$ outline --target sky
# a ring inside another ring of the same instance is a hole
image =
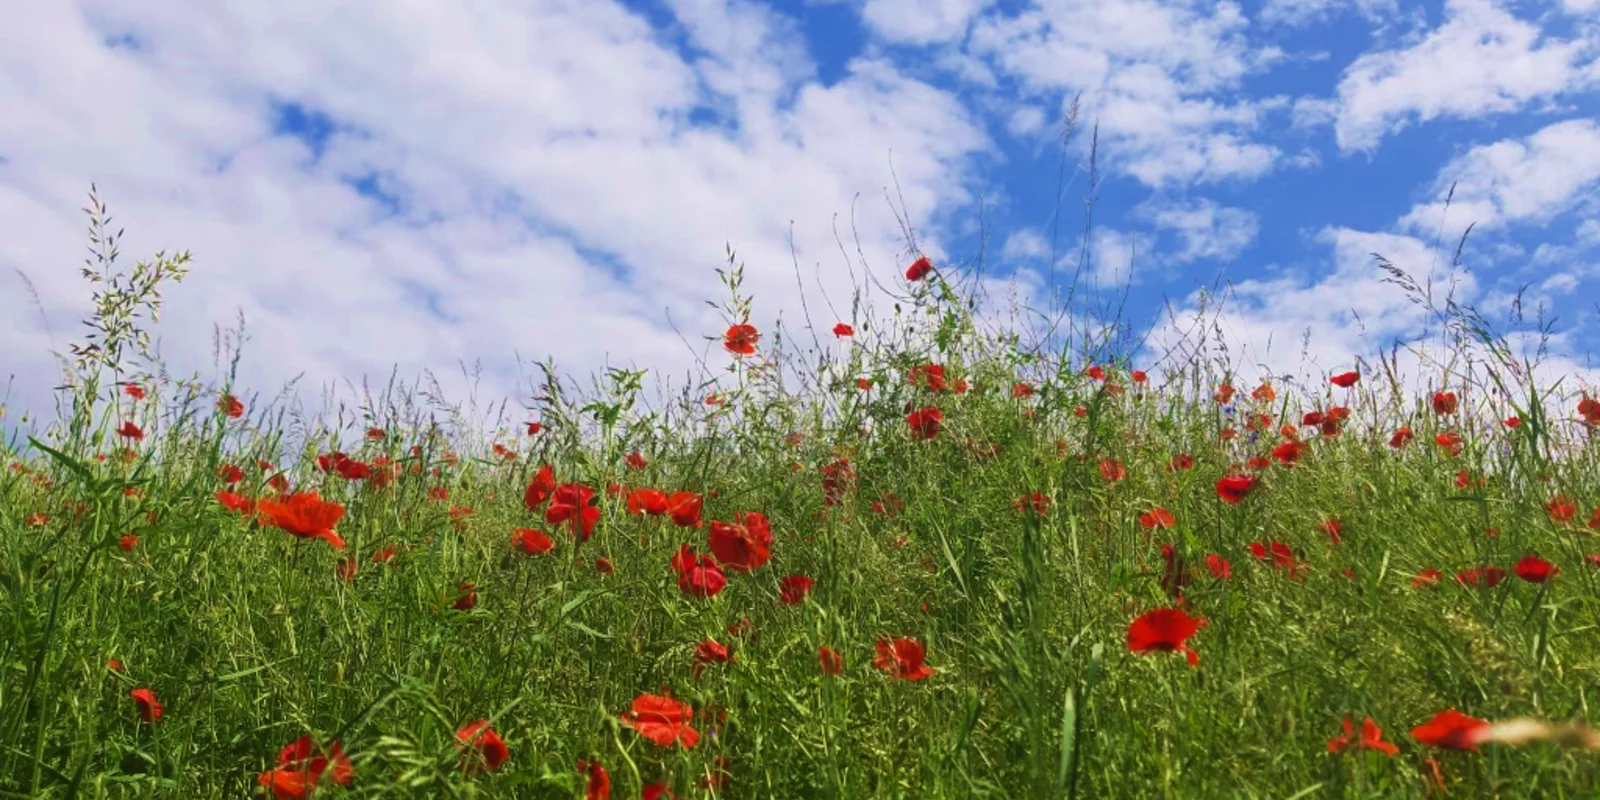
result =
[[[10,404],[44,409],[59,375],[51,355],[78,337],[91,290],[79,274],[87,243],[83,209],[92,182],[116,219],[126,262],[184,249],[194,256],[190,278],[168,291],[158,342],[172,372],[216,379],[215,331],[247,321],[240,382],[268,396],[293,379],[312,389],[432,375],[446,394],[528,402],[529,362],[551,359],[569,375],[629,365],[681,383],[702,359],[726,359],[705,340],[727,324],[710,305],[726,297],[715,270],[735,251],[759,328],[832,328],[869,272],[886,288],[868,290],[880,312],[906,286],[898,277],[917,249],[1005,301],[1044,308],[1088,253],[1083,279],[1122,306],[1150,361],[1175,347],[1202,307],[1243,372],[1306,374],[1339,369],[1430,332],[1427,313],[1382,279],[1374,254],[1503,323],[1518,295],[1532,327],[1543,314],[1550,374],[1594,381],[1600,282],[1600,0],[1248,0],[484,0],[461,4],[400,0],[380,6],[323,0],[164,2],[159,0],[0,1],[0,284],[0,377],[11,376]],[[1063,146],[1063,121],[1077,98],[1077,126]]]

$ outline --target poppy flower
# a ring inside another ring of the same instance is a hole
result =
[[[614,565],[608,558],[602,557],[597,557],[594,562],[594,566],[597,572],[604,575],[610,575],[614,573]]]
[[[1448,709],[1434,715],[1429,721],[1412,729],[1411,735],[1423,744],[1441,749],[1478,751],[1477,743],[1479,735],[1489,729],[1489,723],[1466,715],[1454,709]]]
[[[146,393],[143,387],[136,384],[126,384],[123,388],[123,393],[135,401],[144,400],[146,397]]]
[[[487,720],[480,719],[469,723],[458,730],[455,735],[462,746],[473,748],[475,752],[467,767],[468,771],[477,771],[484,768],[490,771],[498,770],[503,763],[509,759],[509,751],[504,741],[492,728]]]
[[[1038,491],[1023,495],[1013,502],[1013,507],[1020,513],[1030,512],[1043,517],[1048,514],[1051,504],[1051,498]]]
[[[933,407],[927,407],[912,412],[905,417],[914,439],[930,440],[938,435],[942,426],[943,415],[940,409]]]
[[[545,519],[548,524],[557,526],[570,521],[573,530],[579,541],[588,541],[596,526],[600,516],[600,511],[596,504],[597,498],[593,489],[585,484],[569,483],[557,487],[545,514]]]
[[[1145,384],[1148,380],[1148,376],[1146,372],[1142,370],[1134,370],[1130,373],[1130,377],[1133,382],[1137,384]]]
[[[1269,383],[1265,381],[1252,391],[1251,396],[1253,400],[1263,403],[1269,403],[1274,401],[1277,397],[1275,389]]]
[[[1558,524],[1566,524],[1572,522],[1577,512],[1577,507],[1574,502],[1563,496],[1555,496],[1545,506],[1550,520]]]
[[[1172,527],[1175,523],[1175,516],[1169,511],[1160,507],[1153,507],[1148,511],[1140,514],[1139,519],[1141,526],[1147,529],[1163,529]]]
[[[1180,453],[1173,456],[1169,462],[1169,471],[1185,471],[1193,468],[1195,464],[1194,458],[1190,455],[1186,453]]]
[[[899,637],[892,640],[881,638],[876,642],[876,655],[874,659],[874,666],[887,672],[895,678],[911,681],[919,681],[935,674],[936,670],[923,664],[926,652],[925,646],[921,641],[908,637]]]
[[[1600,401],[1586,395],[1579,402],[1577,406],[1577,412],[1580,418],[1587,424],[1600,426]]]
[[[1250,493],[1257,483],[1257,477],[1246,475],[1230,475],[1219,479],[1215,487],[1218,497],[1227,503],[1236,504],[1242,501],[1246,495]]]
[[[470,611],[475,607],[477,598],[474,584],[470,582],[461,582],[458,586],[457,595],[449,607],[455,610]]]
[[[685,491],[677,491],[667,498],[667,511],[676,527],[697,528],[701,525],[701,513],[703,500],[700,495]]]
[[[1360,737],[1352,743],[1353,731],[1352,721],[1348,716],[1342,720],[1343,735],[1331,738],[1326,745],[1330,753],[1340,753],[1353,744],[1356,748],[1376,750],[1382,752],[1391,757],[1398,753],[1398,747],[1391,743],[1382,741],[1382,732],[1371,717],[1365,717]]]
[[[340,742],[334,741],[326,754],[317,752],[309,735],[302,735],[297,741],[286,746],[279,752],[279,767],[258,775],[258,783],[272,794],[274,800],[297,800],[310,797],[326,774],[334,785],[348,785],[354,777],[354,769]]]
[[[1439,446],[1444,449],[1452,456],[1459,456],[1464,446],[1464,438],[1458,433],[1451,431],[1446,431],[1435,436],[1435,443]]]
[[[538,435],[543,429],[542,423],[537,421],[533,421],[526,423],[526,432],[528,436]]]
[[[1246,469],[1255,472],[1263,471],[1271,466],[1271,460],[1265,457],[1259,456],[1253,456],[1246,460]]]
[[[932,271],[933,267],[931,260],[925,256],[921,256],[912,263],[907,269],[905,273],[906,280],[914,282],[923,279]]]
[[[730,662],[733,658],[728,648],[724,645],[714,640],[704,640],[697,646],[692,665],[692,672],[697,678],[704,669],[714,664]]]
[[[631,491],[627,497],[627,510],[630,515],[638,515],[647,513],[653,516],[661,516],[666,514],[668,510],[668,499],[666,494],[661,490],[650,488],[638,488]]]
[[[1413,587],[1419,589],[1428,586],[1436,585],[1443,576],[1438,569],[1429,567],[1423,570],[1415,575],[1412,579],[1411,583]]]
[[[217,474],[220,481],[226,485],[231,485],[237,483],[243,479],[243,471],[237,466],[230,464],[224,464],[218,467]]]
[[[119,539],[119,547],[125,553],[131,552],[137,545],[139,540],[136,535],[129,533],[125,533]]]
[[[859,391],[870,391],[871,387],[871,381],[866,378],[858,378],[855,383]]]
[[[1486,566],[1463,570],[1457,573],[1457,581],[1464,586],[1480,586],[1492,588],[1502,581],[1506,574],[1505,570],[1492,566]]]
[[[540,531],[529,528],[515,528],[512,534],[512,547],[526,555],[540,555],[550,552],[554,547],[554,542],[549,536]]]
[[[1126,476],[1126,470],[1123,464],[1119,460],[1113,459],[1103,459],[1099,465],[1099,471],[1103,479],[1109,482],[1115,482],[1123,480]]]
[[[692,707],[669,696],[646,694],[641,694],[634,699],[631,709],[619,716],[622,722],[635,730],[647,740],[664,747],[677,743],[686,749],[693,748],[700,739],[700,733],[690,726],[694,716]]]
[[[1035,392],[1034,388],[1031,384],[1024,382],[1019,382],[1013,385],[1011,392],[1013,398],[1021,399],[1033,396]]]
[[[1592,512],[1591,519],[1587,522],[1587,527],[1597,530],[1600,530],[1600,508],[1595,508]]]
[[[842,338],[853,336],[854,330],[852,326],[843,322],[839,322],[833,327],[832,331],[835,336]]]
[[[596,762],[578,761],[577,766],[578,770],[586,775],[585,800],[609,800],[611,787],[609,775],[603,766]]]
[[[1332,544],[1337,545],[1342,542],[1342,524],[1340,520],[1336,519],[1329,519],[1317,524],[1317,529],[1328,535]]]
[[[1544,583],[1559,573],[1559,569],[1550,562],[1535,555],[1527,555],[1518,561],[1514,568],[1514,573],[1522,580],[1532,583]]]
[[[770,531],[770,524],[764,515],[756,512],[741,512],[736,514],[734,523],[713,520],[710,525],[709,545],[712,552],[723,566],[734,572],[746,572],[759,568],[770,559],[773,540]]]
[[[1293,554],[1292,548],[1285,543],[1273,541],[1264,544],[1260,542],[1249,543],[1248,548],[1256,559],[1263,561],[1270,559],[1274,568],[1283,569],[1288,572],[1294,577],[1297,570],[1301,566]]]
[[[229,491],[219,491],[214,495],[218,503],[230,511],[248,515],[255,511],[255,503],[250,499]]]
[[[346,513],[343,505],[322,500],[317,492],[292,494],[281,500],[261,499],[256,508],[267,524],[280,529],[298,538],[314,538],[324,540],[336,549],[342,549],[345,545],[344,540],[335,532],[334,527]]]
[[[116,431],[117,435],[135,441],[143,440],[144,434],[141,428],[137,425],[130,421],[125,421]]]
[[[231,394],[224,394],[218,404],[219,409],[228,417],[234,419],[240,418],[244,415],[245,409],[243,403]]]
[[[1349,388],[1355,385],[1361,377],[1357,371],[1349,371],[1335,375],[1330,378],[1330,383],[1341,388]]]
[[[728,328],[724,335],[724,347],[728,352],[738,355],[753,355],[756,351],[756,345],[761,335],[754,326],[747,324],[736,324]]]
[[[1415,436],[1414,432],[1408,427],[1401,427],[1394,432],[1389,441],[1389,447],[1396,450],[1401,449],[1411,442]]]
[[[1286,466],[1291,466],[1297,463],[1307,448],[1305,444],[1297,440],[1289,440],[1276,445],[1271,452],[1272,457]]]
[[[451,495],[448,487],[442,486],[436,486],[430,488],[427,495],[430,500],[439,501],[447,501]]]
[[[152,690],[143,687],[134,689],[129,693],[136,705],[137,712],[141,720],[146,723],[153,724],[161,718],[164,712],[164,708],[156,698]]]
[[[1231,563],[1218,554],[1208,554],[1206,559],[1207,567],[1213,577],[1218,580],[1227,580],[1232,578]]]
[[[804,601],[814,586],[814,579],[804,575],[790,575],[780,580],[780,601],[786,605],[795,605]]]
[[[1458,399],[1455,393],[1446,391],[1435,392],[1432,398],[1432,407],[1436,414],[1441,415],[1447,415],[1455,413],[1458,407]]]
[[[640,452],[634,451],[628,454],[625,459],[626,466],[631,469],[642,469],[647,466],[647,462]]]
[[[926,363],[914,366],[907,372],[907,381],[911,386],[925,388],[934,392],[942,392],[946,390],[947,386],[944,366],[931,363]]]
[[[1225,405],[1231,402],[1237,390],[1229,383],[1224,382],[1218,386],[1213,396],[1214,401],[1220,405]]]
[[[1505,418],[1502,423],[1507,429],[1516,429],[1520,427],[1522,423],[1522,421],[1520,417],[1513,415]]]
[[[674,556],[671,563],[673,569],[677,575],[677,580],[680,590],[686,595],[700,599],[712,598],[726,587],[727,578],[713,556],[696,554],[688,545],[683,545]]]
[[[371,559],[373,563],[385,563],[392,559],[395,553],[395,547],[391,545],[376,551],[372,554]]]
[[[822,672],[826,675],[840,675],[843,670],[843,660],[841,655],[832,648],[826,645],[821,645],[818,651],[818,657]]]
[[[1131,622],[1127,631],[1127,645],[1130,652],[1140,654],[1155,652],[1183,652],[1190,666],[1197,666],[1200,657],[1185,643],[1205,624],[1203,620],[1189,617],[1183,610],[1175,608],[1158,608],[1147,612]]]

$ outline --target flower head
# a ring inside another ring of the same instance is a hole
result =
[[[317,492],[292,494],[280,500],[263,499],[258,502],[257,509],[267,524],[279,528],[296,537],[322,539],[338,550],[345,546],[344,540],[335,532],[334,527],[345,515],[345,507],[337,503],[323,501]]]
[[[899,637],[894,639],[880,638],[876,644],[877,653],[874,659],[874,666],[887,672],[895,678],[911,681],[922,680],[936,673],[936,670],[924,664],[926,652],[925,645],[919,640],[908,637]]]
[[[1180,608],[1158,608],[1147,612],[1131,622],[1127,631],[1127,645],[1130,652],[1141,654],[1153,652],[1183,652],[1191,666],[1197,666],[1200,657],[1185,643],[1205,624],[1203,620],[1192,618]]]

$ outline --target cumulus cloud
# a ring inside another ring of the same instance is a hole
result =
[[[1415,206],[1401,222],[1407,228],[1421,232],[1435,232],[1449,215],[1452,234],[1474,223],[1478,229],[1493,229],[1513,223],[1546,221],[1553,215],[1572,209],[1575,199],[1600,183],[1600,125],[1588,119],[1576,119],[1552,124],[1522,139],[1510,139],[1475,147],[1443,166],[1432,190],[1440,199]],[[1445,206],[1444,196],[1452,184],[1455,188],[1448,211]]]
[[[992,4],[993,0],[867,0],[861,11],[862,19],[881,37],[890,41],[918,44],[928,44],[956,39],[964,34],[972,19]]]
[[[1210,260],[1230,260],[1236,257],[1254,241],[1259,230],[1259,217],[1253,212],[1240,208],[1222,206],[1207,198],[1184,202],[1147,204],[1139,213],[1156,227],[1174,233],[1181,241],[1181,249],[1166,256],[1171,260],[1180,263],[1203,259]]]

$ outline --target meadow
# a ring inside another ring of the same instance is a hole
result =
[[[161,288],[184,276],[186,253],[121,268],[99,204],[91,214],[92,335],[72,351],[55,419],[6,422],[13,433],[0,460],[0,794],[9,797],[1163,798],[1600,797],[1589,697],[1600,684],[1600,403],[1576,385],[1537,385],[1537,370],[1459,308],[1441,311],[1440,344],[1413,377],[1381,358],[1283,377],[1208,350],[1141,364],[1139,351],[1088,331],[1034,339],[971,313],[959,269],[911,255],[887,278],[906,299],[893,312],[775,330],[752,318],[734,259],[721,274],[729,294],[700,379],[668,398],[650,396],[646,371],[612,370],[581,387],[547,368],[520,408],[474,419],[396,383],[314,418],[231,381],[172,378],[149,353]]]

